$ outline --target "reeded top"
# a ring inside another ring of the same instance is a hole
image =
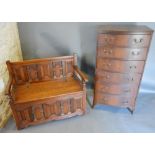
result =
[[[102,33],[115,34],[152,34],[153,32],[153,30],[146,26],[140,25],[122,25],[124,26],[120,25],[102,25],[104,26],[99,26],[98,31],[98,33]]]

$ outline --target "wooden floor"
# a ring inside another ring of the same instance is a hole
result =
[[[82,91],[82,88],[79,82],[73,78],[67,78],[69,79],[58,81],[52,81],[36,83],[29,84],[25,85],[21,85],[16,88],[15,91],[15,102],[17,103],[21,103],[25,102],[38,100],[41,99],[48,98],[50,97],[64,94],[77,92]]]

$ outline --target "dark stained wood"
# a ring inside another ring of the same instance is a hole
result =
[[[40,61],[37,59],[33,61],[31,60],[29,60],[21,62],[16,62],[12,63],[12,62],[9,63],[12,69],[12,74],[14,75],[14,79],[16,84],[21,84],[37,82],[43,81],[47,81],[61,79],[73,76],[73,73],[74,59],[75,58],[66,56],[67,57],[60,57],[60,59],[56,58],[46,59],[41,59]]]
[[[147,48],[136,48],[130,49],[132,48],[127,48],[111,47],[106,47],[100,46],[99,48],[98,46],[98,51],[100,51],[97,56],[100,57],[106,58],[111,59],[109,58],[114,59],[112,58],[123,60],[145,60],[146,58],[147,52]]]
[[[133,35],[138,34],[152,34],[153,32],[154,31],[146,26],[142,25],[105,25],[103,26],[104,25],[98,27],[98,32],[99,34],[103,33],[108,34],[129,34]]]
[[[126,47],[148,47],[151,37],[151,35],[120,35],[104,34],[99,34],[98,37],[98,46],[111,46]]]
[[[128,93],[134,95],[135,95],[135,92],[136,94],[138,88],[138,84],[136,85],[135,83],[131,85],[130,83],[124,84],[119,84],[121,85],[116,84],[103,82],[99,81],[96,82],[96,88],[97,86],[99,91],[98,92],[113,94],[119,94]]]
[[[88,78],[86,74],[85,74],[76,66],[74,66],[74,71],[81,76],[82,80],[86,82],[88,82]]]
[[[134,84],[134,83],[139,84],[139,82],[141,78],[141,74],[131,73],[119,73],[108,71],[107,71],[96,69],[96,72],[95,81],[99,81],[104,82],[118,84],[125,83]]]
[[[95,101],[101,104],[109,105],[114,106],[125,107],[129,107],[131,103],[132,99],[130,95],[126,94],[128,95],[115,95],[103,93],[99,92],[95,97]]]
[[[8,71],[9,69],[10,78],[6,92],[6,93],[10,98],[10,103],[16,123],[17,129],[21,129],[30,126],[28,125],[33,125],[51,120],[58,120],[84,114],[86,109],[86,84],[85,84],[88,80],[86,75],[79,70],[77,66],[77,60],[76,55],[72,56],[56,57],[53,58],[30,60],[19,62],[11,62],[7,61]]]
[[[135,26],[131,25],[121,26],[110,26],[102,26],[99,28],[97,40],[97,51],[96,62],[95,85],[94,98],[93,107],[97,104],[103,104],[122,107],[129,108],[132,113],[135,108],[135,104],[141,79],[143,74],[145,64],[147,57],[150,44],[153,32],[154,31],[144,26]]]
[[[113,72],[126,73],[141,73],[143,72],[144,62],[145,61],[124,61],[120,60],[106,59],[98,58],[97,64],[97,68],[99,69],[103,69],[104,70]]]
[[[72,77],[71,77],[64,80],[49,81],[34,83],[22,85],[19,85],[15,90],[15,103],[13,104],[22,104],[26,102],[33,101],[41,100],[42,99],[51,98],[57,96],[57,95],[80,92],[80,91],[82,92],[83,90],[79,82]]]

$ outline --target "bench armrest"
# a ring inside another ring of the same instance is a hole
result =
[[[73,67],[75,72],[79,75],[84,82],[88,82],[88,78],[86,74],[81,71],[78,67],[79,66],[75,66]]]
[[[12,82],[13,83],[12,77],[10,77],[8,82],[6,86],[5,93],[6,96],[7,94],[10,98],[12,96],[11,93]]]

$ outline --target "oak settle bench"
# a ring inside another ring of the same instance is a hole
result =
[[[26,127],[30,125],[34,125],[51,120],[58,120],[68,118],[73,116],[80,115],[84,114],[86,109],[86,82],[88,81],[87,76],[78,69],[77,64],[77,57],[75,53],[74,56],[69,56],[55,57],[43,59],[37,59],[29,60],[18,62],[14,62],[6,61],[9,72],[10,77],[8,85],[6,89],[6,95],[8,95],[10,99],[10,104],[13,114],[14,118],[16,122],[17,129],[21,129]]]

